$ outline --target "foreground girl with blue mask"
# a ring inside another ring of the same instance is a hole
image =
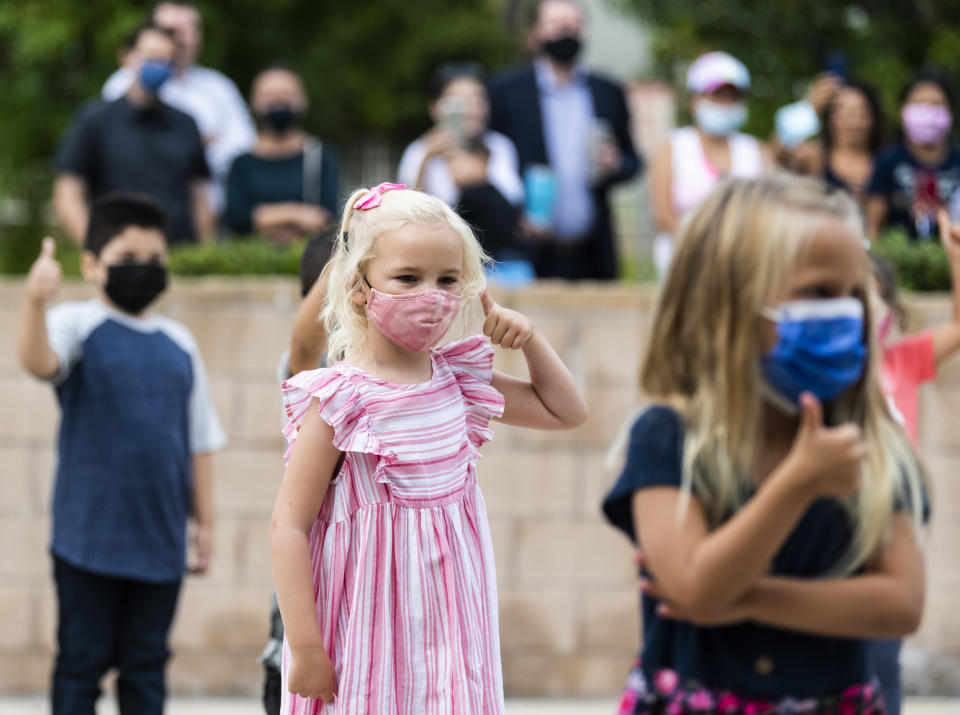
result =
[[[724,180],[683,226],[675,259],[662,290],[641,375],[642,387],[653,403],[632,426],[624,471],[603,505],[607,517],[643,549],[644,645],[622,701],[620,715],[661,712],[788,713],[882,713],[884,707],[868,657],[866,639],[904,636],[918,627],[923,608],[923,557],[916,538],[926,507],[920,467],[900,426],[893,420],[880,389],[870,312],[865,300],[869,268],[854,203],[814,180],[777,177],[755,181]]]

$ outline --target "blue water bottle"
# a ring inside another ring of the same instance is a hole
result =
[[[531,165],[525,170],[524,181],[526,197],[525,206],[525,215],[527,220],[536,227],[542,229],[549,229],[553,226],[554,210],[557,193],[557,180],[551,168],[545,165]]]

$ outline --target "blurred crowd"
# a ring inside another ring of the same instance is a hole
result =
[[[203,42],[203,18],[191,2],[167,1],[155,4],[118,54],[120,66],[105,82],[100,96],[79,110],[57,153],[54,207],[60,226],[76,243],[83,243],[91,201],[114,190],[139,192],[156,200],[168,214],[173,242],[191,242],[255,234],[278,243],[315,236],[336,225],[345,188],[337,148],[304,130],[302,122],[309,103],[300,75],[288,66],[267,66],[252,80],[247,103],[233,82],[217,70],[196,64]],[[502,280],[522,282],[538,277],[610,280],[618,275],[618,259],[610,209],[610,188],[639,175],[644,165],[632,141],[629,110],[622,85],[587,68],[580,58],[588,35],[582,6],[573,0],[545,0],[537,4],[525,35],[530,60],[489,76],[477,63],[443,63],[430,78],[427,111],[432,127],[406,147],[393,178],[443,199],[475,227]],[[692,59],[685,78],[690,124],[676,129],[648,160],[647,181],[656,233],[652,255],[660,276],[670,262],[677,225],[724,175],[751,177],[782,170],[819,177],[856,197],[871,237],[897,226],[917,241],[937,236],[937,209],[960,216],[960,154],[951,138],[954,96],[949,85],[934,72],[919,73],[901,91],[899,122],[888,122],[873,87],[852,75],[843,55],[833,55],[803,98],[778,110],[769,141],[744,133],[751,86],[751,70],[730,54],[716,50]]]

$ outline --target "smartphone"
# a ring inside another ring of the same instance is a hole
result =
[[[462,97],[448,97],[443,99],[440,108],[441,119],[440,120],[442,126],[448,130],[453,137],[457,146],[462,148],[466,146],[467,142],[466,130],[467,108],[467,103]]]
[[[848,64],[846,55],[842,52],[834,51],[827,55],[825,71],[844,80],[848,79]]]

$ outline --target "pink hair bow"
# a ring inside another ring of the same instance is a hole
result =
[[[378,207],[381,203],[383,193],[392,190],[398,190],[407,188],[404,184],[393,183],[389,182],[384,182],[376,186],[371,188],[353,204],[354,210],[366,210]]]

